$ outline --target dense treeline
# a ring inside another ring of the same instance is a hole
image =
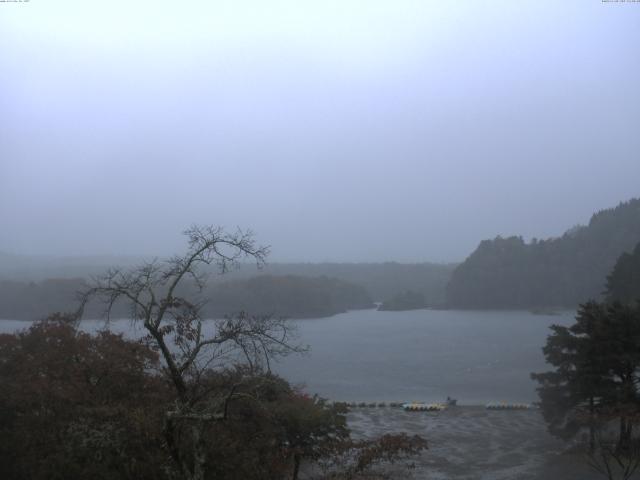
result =
[[[600,298],[605,288],[606,278],[619,256],[624,252],[630,252],[640,240],[640,199],[633,199],[614,208],[601,211],[593,215],[588,225],[575,227],[566,232],[562,237],[543,240],[534,239],[528,244],[521,237],[497,238],[481,242],[477,249],[461,264],[454,271],[447,289],[448,305],[460,308],[522,308],[562,306],[573,307],[586,300]]]
[[[161,448],[162,406],[168,395],[167,385],[159,375],[154,374],[160,367],[158,355],[149,348],[105,331],[94,337],[78,331],[62,316],[53,316],[48,321],[35,324],[28,330],[14,335],[0,335],[0,477],[10,479],[90,478],[113,479],[139,478],[144,479],[159,478],[166,461]]]
[[[375,301],[383,301],[407,290],[412,290],[423,294],[430,305],[442,305],[445,301],[445,289],[455,265],[451,264],[423,263],[408,264],[389,262],[385,263],[269,263],[263,267],[263,274],[276,276],[329,277],[362,286]],[[145,259],[133,257],[35,257],[7,255],[0,252],[0,280],[15,280],[25,282],[39,282],[52,278],[68,279],[79,278],[90,278],[114,266],[126,268],[141,262]],[[241,264],[238,269],[230,272],[225,276],[224,281],[235,280],[245,280],[256,275],[253,265]],[[210,281],[216,282],[215,275]]]
[[[295,326],[285,319],[268,315],[249,315],[243,312],[204,323],[207,276],[202,267],[215,265],[222,274],[244,257],[262,265],[269,250],[256,244],[250,233],[240,231],[230,234],[215,226],[194,226],[185,232],[188,246],[185,254],[124,269],[110,269],[93,279],[78,293],[81,307],[71,314],[56,314],[17,334],[0,336],[0,478],[25,479],[144,479],[191,480],[228,479],[259,480],[296,479],[306,466],[306,478],[357,478],[378,461],[394,461],[426,449],[426,441],[419,436],[387,435],[371,440],[353,440],[346,425],[346,405],[330,404],[295,389],[270,371],[271,360],[307,350],[296,342]],[[87,305],[101,301],[110,314],[121,305],[127,309],[129,318],[146,333],[136,342],[104,330],[94,337],[79,329]],[[255,281],[278,285],[281,280],[266,277]],[[327,278],[315,281],[322,287],[337,285]],[[284,283],[300,283],[299,279],[286,278]],[[329,470],[319,469],[320,460]]]
[[[332,404],[294,389],[284,380],[274,375],[237,365],[218,370],[207,369],[188,381],[190,414],[176,411],[176,391],[156,351],[149,345],[105,331],[94,336],[77,330],[73,317],[54,315],[13,336],[0,333],[0,478],[20,480],[83,479],[121,480],[126,479],[206,480],[218,478],[252,480],[296,478],[301,467],[311,471],[304,478],[369,478],[376,463],[401,459],[424,450],[427,444],[422,438],[388,434],[374,440],[360,441],[352,439],[346,424],[345,406]],[[181,464],[195,464],[193,440],[190,435],[199,415],[204,419],[200,424],[200,468],[183,470]],[[318,461],[331,468],[328,472],[310,466]],[[208,419],[208,408],[221,413]],[[184,417],[179,423],[175,419],[180,413]]]
[[[373,301],[364,288],[338,279],[325,277],[305,277],[289,275],[284,276],[262,275],[250,279],[214,284],[206,294],[209,301],[204,307],[205,315],[216,318],[241,310],[245,310],[254,313],[278,315],[293,318],[316,317],[325,317],[351,309],[373,308]]]
[[[531,374],[538,383],[539,404],[550,433],[562,439],[576,439],[583,431],[588,434],[588,461],[592,467],[609,478],[630,479],[640,467],[640,440],[637,429],[640,418],[640,297],[640,242],[631,254],[625,253],[620,256],[607,280],[604,302],[589,301],[579,306],[574,324],[569,326],[553,325],[543,351],[548,364],[554,367],[552,371]]]
[[[119,267],[126,268],[151,259],[138,256],[60,256],[38,255],[15,255],[0,251],[0,280],[8,279],[12,280],[41,282],[46,279],[59,278],[71,279],[76,278],[89,278],[102,273],[109,268]]]
[[[637,434],[633,437],[634,426],[638,424],[640,409],[640,394],[638,387],[640,380],[640,303],[601,303],[592,301],[581,305],[577,312],[575,324],[568,326],[553,325],[544,350],[547,362],[555,367],[554,371],[532,374],[532,378],[538,381],[542,412],[552,434],[567,439],[575,437],[583,430],[589,430],[590,450],[595,449],[600,441],[612,442],[617,446],[610,451],[630,450],[632,440],[638,443]],[[617,429],[617,435],[611,440],[602,436]]]
[[[372,299],[362,287],[336,279],[324,277],[311,278],[307,277],[262,275],[254,278],[224,282],[212,282],[200,295],[208,300],[203,307],[203,314],[211,318],[219,318],[241,311],[246,311],[256,314],[269,314],[294,318],[317,317],[329,316],[351,309],[373,308]],[[0,281],[0,318],[32,320],[43,318],[51,311],[70,311],[77,307],[77,298],[76,293],[87,286],[84,279],[50,279],[38,283],[34,282]],[[100,317],[103,312],[100,304],[92,304],[87,306],[86,314],[94,318]],[[112,313],[116,316],[126,317],[128,312],[124,305],[117,304]],[[195,294],[196,288],[192,285],[183,288],[184,293]]]
[[[624,303],[630,303],[640,299],[640,243],[638,243],[632,253],[623,253],[618,260],[611,273],[607,278],[607,287],[606,296],[608,301],[616,301]]]
[[[70,311],[77,307],[77,292],[86,286],[84,280],[77,278],[69,279],[50,279],[39,282],[29,282],[6,280],[0,280],[0,319],[35,320],[45,318],[49,312]],[[91,313],[97,316],[100,310],[94,308]]]
[[[423,294],[409,290],[407,290],[383,302],[378,309],[381,311],[397,311],[421,309],[428,307]]]
[[[392,262],[384,263],[355,263],[281,264],[276,263],[267,265],[264,271],[276,275],[326,276],[335,278],[362,286],[375,301],[384,301],[407,290],[411,290],[424,295],[426,302],[431,305],[443,305],[446,298],[446,286],[456,265],[452,264],[422,263],[409,264]]]

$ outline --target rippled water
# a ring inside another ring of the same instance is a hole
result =
[[[309,356],[285,359],[277,368],[287,379],[306,383],[308,390],[335,399],[354,401],[439,401],[449,395],[466,404],[477,404],[492,401],[536,401],[535,384],[529,377],[530,372],[548,369],[541,351],[549,332],[548,327],[551,323],[571,324],[573,311],[557,316],[534,315],[528,312],[511,312],[445,311],[427,310],[400,312],[354,311],[327,319],[298,321],[301,339],[312,347]]]
[[[547,370],[541,349],[549,332],[548,326],[554,323],[567,324],[572,322],[574,312],[566,312],[556,316],[544,316],[518,311],[455,311],[424,310],[401,312],[379,312],[372,309],[345,313],[330,318],[296,321],[301,342],[311,347],[309,354],[284,358],[273,366],[275,370],[294,383],[304,383],[307,391],[336,400],[353,401],[441,401],[448,395],[459,399],[461,404],[482,404],[490,401],[529,402],[536,400],[535,385],[529,378],[530,372]],[[113,323],[112,328],[135,337],[141,334],[129,321],[121,320]],[[26,322],[2,320],[0,324],[0,331],[7,332],[24,327]],[[85,328],[92,330],[100,327],[102,322],[85,322]]]

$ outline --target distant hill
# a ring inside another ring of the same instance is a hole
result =
[[[362,286],[375,301],[382,302],[409,289],[422,294],[429,305],[441,305],[445,302],[446,294],[446,287],[457,264],[419,263],[414,264],[391,262],[382,263],[277,263],[269,264],[264,268],[263,273],[274,275],[290,275],[314,277],[323,276],[334,278]],[[255,275],[255,267],[245,267],[239,271],[231,274],[231,278]]]
[[[423,294],[409,290],[396,295],[390,299],[386,300],[379,306],[378,310],[383,311],[399,311],[423,309],[428,307]]]
[[[62,256],[40,255],[15,255],[0,251],[0,280],[23,281],[30,281],[37,282],[49,279],[61,279],[86,278],[104,273],[110,267],[121,267],[126,268],[139,264],[146,259],[141,256],[112,256],[108,255],[92,256]]]
[[[194,287],[184,289],[180,294],[190,297],[199,297],[208,300],[203,309],[204,316],[211,318],[221,318],[227,315],[245,311],[250,314],[261,315],[266,314],[294,318],[325,317],[353,309],[373,308],[373,301],[364,288],[336,279],[325,277],[307,277],[262,275],[254,278],[211,284],[206,291],[198,294]],[[5,280],[0,280],[0,319],[37,320],[57,311],[74,311],[77,307],[76,292],[87,287],[84,279],[51,279],[40,282],[24,282]],[[90,303],[85,311],[85,318],[100,318],[103,313],[103,305]],[[125,305],[117,303],[112,313],[115,318],[123,318],[128,316],[128,311]]]
[[[370,296],[363,287],[337,279],[324,276],[314,277],[261,275],[250,279],[213,284],[204,296],[209,300],[204,310],[207,316],[216,318],[243,310],[253,314],[269,314],[294,318],[324,317],[354,309],[373,308],[374,304]]]
[[[203,294],[210,297],[207,314],[217,316],[241,310],[253,313],[272,313],[292,317],[318,317],[331,315],[344,310],[374,306],[372,300],[380,301],[389,299],[407,290],[419,292],[430,305],[442,305],[445,300],[445,289],[455,265],[430,263],[406,264],[389,262],[379,263],[272,263],[259,270],[252,264],[244,264],[221,276],[212,271],[209,290]],[[127,268],[145,261],[145,257],[89,256],[64,257],[14,255],[0,252],[0,318],[31,319],[40,318],[53,311],[73,309],[75,292],[83,287],[88,278],[104,273],[110,267]],[[95,317],[102,312],[94,305],[87,313]],[[115,314],[126,316],[126,310],[120,309]]]
[[[77,301],[76,292],[86,287],[84,280],[77,278],[66,279],[50,279],[39,282],[30,282],[7,280],[0,280],[0,319],[27,320],[36,320],[44,318],[50,314],[59,311],[71,311],[77,309]],[[92,316],[97,316],[97,307],[93,307]]]
[[[586,300],[600,298],[605,290],[606,280],[620,254],[631,251],[640,240],[640,199],[632,199],[614,208],[603,210],[593,215],[587,226],[578,226],[569,230],[561,237],[527,243],[520,237],[498,238],[482,241],[474,252],[454,270],[447,288],[447,304],[455,308],[512,308],[573,307]]]
[[[640,241],[631,253],[625,252],[620,256],[611,272],[607,277],[606,296],[608,301],[616,301],[624,303],[632,303],[640,300]]]
[[[223,276],[211,275],[211,282],[225,282],[237,280],[245,280],[260,274],[279,276],[295,275],[301,277],[317,277],[326,276],[362,286],[375,301],[384,301],[407,290],[413,290],[424,295],[427,302],[432,305],[442,305],[445,301],[445,291],[455,264],[420,263],[412,264],[386,262],[384,263],[268,263],[259,273],[254,264],[243,264],[236,270],[232,270]],[[66,257],[11,255],[0,252],[0,280],[39,282],[53,278],[59,279],[88,278],[102,273],[111,267],[130,267],[144,261],[145,257],[123,256],[88,256]]]

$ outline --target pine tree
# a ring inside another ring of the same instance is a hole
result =
[[[624,449],[629,446],[632,434],[632,418],[639,407],[637,386],[640,379],[640,307],[616,302],[608,304],[591,301],[580,306],[576,318],[576,323],[568,327],[554,325],[543,350],[548,363],[556,368],[551,372],[532,374],[532,378],[540,383],[538,390],[542,412],[551,434],[565,439],[573,437],[584,428],[588,428],[590,433],[590,447],[594,447],[594,433],[596,418],[606,421],[619,420],[618,448]]]
[[[611,273],[607,277],[606,294],[608,301],[618,301],[624,303],[630,303],[640,300],[640,243],[638,243],[632,253],[623,253],[618,259]]]

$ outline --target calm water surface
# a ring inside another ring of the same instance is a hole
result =
[[[449,311],[424,310],[401,312],[380,312],[373,310],[360,310],[338,315],[330,318],[296,321],[300,342],[310,346],[309,354],[286,357],[275,364],[273,369],[292,382],[305,385],[305,390],[334,400],[355,401],[440,401],[450,395],[464,404],[482,404],[490,401],[529,402],[536,400],[535,385],[529,378],[530,372],[548,370],[541,349],[549,332],[548,326],[554,323],[569,325],[573,320],[574,311],[555,316],[543,316],[520,311]],[[112,328],[133,337],[141,335],[141,330],[134,328],[128,320],[113,321]],[[27,326],[25,322],[1,320],[0,331],[10,332]],[[103,322],[87,321],[84,328],[95,331]]]

